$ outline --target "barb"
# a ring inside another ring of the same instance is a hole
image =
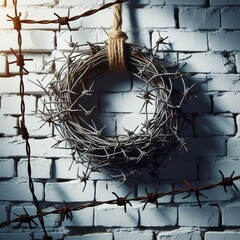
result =
[[[222,183],[225,192],[227,193],[227,188],[225,187],[229,186],[233,186],[239,193],[239,190],[236,185],[235,186],[233,175],[234,177],[235,171],[233,171],[231,175],[229,176],[231,177],[225,177],[222,171],[220,170],[218,171],[220,172],[222,179],[222,181],[223,185]]]
[[[116,199],[116,204],[119,206],[124,206],[124,210],[126,214],[127,211],[127,207],[126,209],[127,206],[125,205],[129,204],[131,206],[133,205],[131,204],[129,199],[127,199],[128,197],[132,192],[133,191],[129,192],[125,197],[120,197],[114,192],[111,193],[116,196],[117,200]]]

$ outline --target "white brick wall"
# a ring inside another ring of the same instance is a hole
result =
[[[26,112],[25,121],[30,136],[32,177],[34,181],[35,192],[43,211],[50,211],[62,207],[64,199],[70,207],[87,204],[97,201],[116,199],[112,192],[116,192],[120,198],[132,191],[128,198],[146,196],[145,188],[154,194],[157,188],[159,193],[187,187],[182,180],[187,180],[197,187],[221,181],[220,169],[227,178],[235,171],[235,176],[240,175],[240,113],[240,94],[240,27],[239,23],[240,9],[240,0],[139,0],[123,4],[123,29],[129,37],[128,42],[150,47],[149,30],[154,30],[152,37],[153,45],[159,40],[159,32],[163,38],[168,36],[164,44],[159,47],[165,51],[157,54],[171,63],[180,60],[181,71],[186,72],[186,86],[190,87],[196,83],[188,99],[182,104],[182,110],[193,121],[182,134],[186,139],[188,151],[177,147],[167,159],[163,168],[159,170],[159,182],[147,173],[149,169],[142,170],[142,175],[138,175],[123,186],[103,172],[93,172],[83,193],[84,183],[76,177],[86,171],[86,167],[80,163],[72,163],[71,151],[63,148],[65,143],[60,144],[57,149],[52,146],[61,140],[60,135],[52,125],[45,124],[37,109],[42,110],[46,93],[35,84],[39,81],[46,87],[54,77],[53,71],[44,77],[52,64],[42,65],[62,55],[62,51],[71,51],[69,45],[70,39],[81,45],[80,49],[88,49],[87,42],[107,41],[107,33],[113,26],[113,7],[99,12],[92,16],[82,18],[69,24],[74,31],[68,31],[67,25],[61,26],[61,32],[58,32],[58,24],[22,24],[22,50],[25,58],[34,61],[26,61],[24,66],[30,72],[24,76]],[[188,194],[168,195],[158,199],[158,208],[152,203],[148,203],[143,211],[144,201],[131,201],[132,207],[127,204],[127,213],[123,212],[125,207],[106,204],[72,212],[74,220],[66,219],[61,223],[59,214],[52,214],[44,217],[48,233],[55,240],[151,240],[156,238],[160,240],[239,240],[239,201],[240,195],[234,187],[228,186],[226,194],[222,185],[212,190],[201,192],[209,198],[200,197],[203,208],[199,208],[194,193],[188,198],[182,199]],[[18,66],[9,63],[17,60],[9,48],[18,49],[16,31],[6,15],[14,16],[13,0],[0,0],[0,174],[0,223],[15,218],[14,214],[24,214],[23,206],[30,215],[36,212],[29,189],[26,157],[25,142],[16,130],[17,121],[21,120]],[[97,121],[103,126],[107,124],[106,135],[125,134],[123,127],[133,131],[137,125],[141,126],[145,118],[144,114],[139,114],[143,101],[136,97],[143,83],[130,74],[106,73],[94,79],[94,88],[96,93],[85,102],[86,106],[93,106],[97,103]],[[111,0],[90,0],[86,1],[68,0],[18,0],[18,9],[22,14],[20,19],[56,19],[55,12],[63,17],[67,15],[69,8],[71,17],[113,1]],[[10,226],[0,229],[0,240],[17,240],[43,239],[43,232],[40,225],[29,233],[28,224],[23,224],[18,230],[15,223]],[[56,69],[60,68],[63,63],[57,62]],[[149,108],[154,113],[154,105]],[[240,184],[236,181],[236,186],[240,188]]]

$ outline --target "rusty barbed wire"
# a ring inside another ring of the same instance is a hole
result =
[[[187,186],[187,188],[173,190],[166,192],[149,192],[145,189],[146,194],[147,195],[133,198],[128,198],[131,192],[125,196],[119,197],[114,191],[113,194],[117,198],[106,201],[96,201],[83,205],[77,205],[74,207],[69,207],[65,201],[63,201],[64,205],[63,207],[47,212],[41,210],[39,203],[34,191],[34,183],[31,174],[31,150],[29,142],[29,135],[25,123],[24,80],[23,78],[24,72],[29,73],[25,67],[25,62],[32,59],[24,59],[22,52],[22,37],[21,35],[22,23],[31,24],[37,23],[44,24],[55,23],[59,24],[59,31],[62,25],[66,25],[71,30],[69,23],[83,17],[89,16],[99,11],[107,8],[117,3],[127,2],[128,0],[121,0],[106,4],[97,9],[94,9],[77,16],[70,17],[70,11],[67,17],[63,17],[56,15],[59,18],[55,20],[42,20],[38,21],[25,19],[21,20],[21,13],[18,13],[17,6],[17,0],[13,0],[14,10],[15,14],[14,17],[7,15],[13,23],[15,29],[18,33],[18,54],[11,49],[17,60],[8,64],[16,63],[19,68],[20,84],[21,112],[22,118],[19,131],[26,144],[26,153],[28,161],[28,166],[27,166],[29,181],[29,188],[33,198],[33,202],[37,210],[37,214],[33,215],[29,215],[25,208],[23,208],[24,214],[20,215],[16,218],[12,220],[0,223],[0,227],[6,226],[12,223],[19,223],[17,227],[19,227],[24,223],[28,223],[30,228],[32,227],[32,223],[36,225],[34,219],[38,218],[43,229],[44,233],[43,240],[48,240],[53,239],[47,233],[44,222],[44,217],[51,214],[58,214],[62,217],[60,219],[62,222],[65,218],[71,220],[73,219],[72,211],[81,211],[86,208],[95,207],[105,204],[115,204],[124,207],[124,211],[127,212],[126,204],[132,206],[131,202],[136,201],[144,201],[143,211],[148,203],[155,204],[157,208],[158,206],[157,200],[165,196],[171,196],[184,193],[188,194],[182,199],[188,199],[193,192],[199,207],[201,207],[201,197],[205,197],[202,191],[210,190],[219,186],[222,186],[225,192],[227,192],[227,187],[234,187],[237,192],[239,190],[234,181],[240,180],[240,175],[234,177],[234,171],[229,177],[225,177],[222,171],[219,170],[222,180],[218,183],[206,185],[201,187],[195,187],[190,182],[184,181]],[[89,176],[83,173],[83,176],[78,176],[81,182],[85,184]],[[146,101],[147,106],[150,95],[141,95]],[[94,169],[98,172],[98,165]],[[161,39],[162,43],[166,39]],[[52,123],[52,117],[50,122]]]
[[[117,198],[105,201],[96,201],[83,205],[80,204],[73,207],[68,206],[65,201],[63,201],[64,205],[63,207],[46,212],[40,212],[35,215],[28,215],[28,219],[34,220],[35,218],[44,217],[51,214],[59,214],[62,220],[66,218],[72,220],[73,218],[72,212],[82,210],[88,208],[96,207],[105,204],[115,204],[119,206],[124,206],[124,212],[128,212],[126,207],[128,203],[131,207],[132,206],[131,202],[144,202],[143,211],[146,207],[147,203],[151,203],[156,205],[158,207],[157,199],[159,199],[165,196],[172,196],[185,193],[189,194],[182,199],[186,199],[190,197],[192,193],[196,193],[195,195],[196,201],[199,207],[202,207],[201,202],[201,197],[205,198],[202,192],[213,189],[221,185],[225,190],[226,184],[225,180],[212,184],[206,185],[199,187],[194,186],[188,182],[187,188],[181,188],[166,192],[158,192],[160,193],[154,192],[148,192],[146,188],[146,195],[137,197],[129,198],[128,197],[131,193],[131,192],[126,195],[122,197],[118,196],[116,192],[112,192]],[[15,222],[20,222],[24,223],[25,218],[19,216],[18,218],[0,223],[0,228],[8,225]],[[223,178],[226,179],[231,178],[232,182],[231,186],[229,181],[228,186],[230,187],[235,185],[237,191],[240,191],[237,187],[234,182],[240,179],[240,175],[233,177],[232,175],[229,177],[225,177],[223,174]],[[183,181],[186,183],[186,180]]]

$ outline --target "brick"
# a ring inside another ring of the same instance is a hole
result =
[[[181,110],[182,109],[184,113],[207,113],[211,111],[212,107],[210,96],[206,94],[208,93],[203,92],[199,92],[199,93],[192,92],[193,97],[189,100],[185,100],[181,106]]]
[[[198,136],[225,136],[234,135],[236,132],[235,120],[234,120],[233,116],[222,116],[216,115],[218,116],[213,115],[209,115],[207,116],[200,116],[196,117],[194,123],[195,129],[195,135]]]
[[[222,212],[222,225],[225,226],[239,226],[240,224],[239,216],[240,212],[240,207],[236,205],[228,205],[230,206],[225,206],[221,208]]]
[[[232,137],[228,139],[227,144],[227,156],[239,156],[240,152],[239,148],[240,146],[240,142],[238,137]]]
[[[28,10],[28,14],[27,18],[36,20],[36,21],[45,19],[50,20],[56,20],[57,18],[54,13],[58,14],[59,16],[64,17],[68,15],[68,10],[65,8],[46,8],[44,5],[40,7],[29,7]],[[39,29],[43,30],[47,29],[52,30],[58,30],[59,28],[59,24],[55,23],[56,24],[53,23],[49,24],[24,24],[24,29]],[[81,27],[81,19],[77,20],[79,21],[73,21],[69,22],[69,23],[71,30],[75,30]],[[70,17],[79,15],[79,13],[83,10],[79,7],[75,7],[70,9]],[[68,29],[67,25],[62,25],[60,30],[68,30]]]
[[[33,238],[30,235],[30,233],[0,233],[0,239],[9,240],[16,240],[14,239],[23,240],[30,240]]]
[[[220,28],[220,12],[218,9],[208,8],[181,8],[179,12],[180,27],[182,28],[186,28],[204,30],[215,30]]]
[[[240,73],[240,52],[239,52],[235,54],[236,64],[237,72]]]
[[[45,196],[46,201],[53,201],[62,202],[63,200],[67,202],[76,202],[93,201],[94,199],[94,186],[93,182],[89,181],[87,183],[85,189],[83,193],[84,184],[82,181],[81,183],[79,179],[78,180],[74,180],[66,182],[47,183],[45,188],[45,192],[46,198]]]
[[[21,113],[20,104],[21,100],[20,96],[13,96],[15,95],[8,96],[4,95],[1,100],[1,113],[3,114],[20,115]],[[33,114],[36,110],[36,98],[33,96],[24,96],[25,108],[25,114]]]
[[[233,6],[240,5],[240,2],[237,0],[220,0],[222,1],[216,0],[210,0],[210,5],[213,6],[231,6],[231,5]]]
[[[62,31],[59,33],[57,33],[57,49],[60,50],[70,50],[73,48],[69,46],[70,41],[71,42],[75,43],[78,45],[84,45],[80,47],[82,48],[80,49],[89,49],[89,45],[87,45],[87,42],[94,43],[98,42],[97,41],[97,31],[92,29],[80,29],[77,31],[70,31],[72,32],[66,31]]]
[[[143,227],[159,227],[176,226],[177,224],[177,207],[165,207],[159,206],[161,207],[156,208],[156,206],[149,205],[148,204],[144,210],[140,209],[140,226]]]
[[[25,61],[25,65],[24,67],[31,73],[24,77],[26,86],[30,85],[33,89],[37,89],[38,91],[42,90],[37,86],[35,84],[35,88],[32,83],[32,85],[28,84],[29,80],[33,81],[38,79],[39,81],[44,83],[54,75],[50,74],[49,74],[52,64],[51,62],[53,58],[50,54],[46,53],[41,54],[41,53],[32,54],[30,53],[24,53],[25,60],[26,59],[33,59],[30,61]],[[19,73],[19,67],[15,64],[10,64],[9,67],[9,73],[13,74],[14,75]],[[15,55],[9,53],[8,58],[8,62],[12,62],[16,60],[16,59]],[[47,73],[49,73],[46,75],[37,75],[36,73],[40,74]],[[14,77],[17,78],[17,77],[18,76]],[[19,80],[19,75],[18,78]]]
[[[144,103],[143,99],[136,97],[140,94],[137,94],[133,92],[128,92],[130,93],[108,93],[100,96],[100,110],[104,112],[119,113],[123,113],[140,112],[141,109]],[[153,105],[149,105],[149,110],[147,110],[151,113],[154,112],[154,107]]]
[[[7,136],[11,136],[12,134],[12,136],[17,134],[17,129],[13,127],[15,127],[17,123],[17,118],[9,116],[3,116],[1,117],[0,115],[0,134]]]
[[[49,236],[53,238],[53,240],[59,240],[64,239],[64,234],[62,233],[58,233],[50,232],[52,233],[48,233],[48,237]],[[34,233],[34,238],[37,239],[43,239],[44,233]]]
[[[153,5],[158,5],[156,6],[163,5],[165,2],[165,0],[150,0],[150,4]]]
[[[181,5],[185,6],[186,5],[201,6],[205,5],[205,1],[203,0],[197,0],[193,1],[189,0],[167,0],[165,1],[167,5],[177,5],[181,6]]]
[[[214,51],[235,51],[240,50],[238,43],[240,40],[240,32],[218,32],[216,33],[209,33],[209,50]],[[239,13],[240,15],[240,10]]]
[[[24,39],[22,45],[22,50],[25,51],[46,52],[50,52],[55,49],[54,48],[54,32],[48,31],[36,30],[30,31],[24,30],[20,33],[22,33],[22,39]],[[0,50],[3,51],[9,51],[10,48],[13,48],[14,50],[18,50],[17,36],[17,32],[12,30],[0,30],[1,40]],[[16,39],[16,41],[9,41],[9,39]]]
[[[132,188],[127,185],[124,185],[120,187],[121,184],[119,182],[111,181],[98,181],[96,185],[96,200],[99,201],[106,201],[110,199],[115,199],[115,196],[111,193],[114,192],[120,197],[124,197],[133,190]],[[134,197],[134,195],[132,192],[129,196],[129,198]]]
[[[233,104],[233,102],[238,102],[240,99],[240,94],[238,93],[227,93],[223,94],[217,95],[213,97],[213,109],[215,113],[224,112],[239,113],[240,111],[240,106],[239,108],[238,104]]]
[[[55,5],[55,0],[32,0],[30,5],[28,0],[18,0],[18,4],[19,6],[24,5],[30,6],[28,5],[35,6],[33,5],[39,6],[44,5],[51,6]],[[11,0],[6,0],[8,1],[7,4],[8,7],[12,7],[13,5]]]
[[[240,91],[240,75],[238,74],[212,74],[207,76],[207,90],[210,91],[229,91],[227,92],[236,91]]]
[[[5,182],[1,182],[0,185],[0,192],[5,194],[0,195],[0,200],[19,201],[32,201],[32,196],[29,189],[29,185],[28,182],[23,181],[21,182],[16,180],[16,182],[10,182],[12,183]],[[35,182],[34,184],[35,190],[35,194],[37,198],[39,201],[43,200],[43,185],[44,184]]]
[[[8,212],[7,205],[4,205],[0,206],[0,214],[1,212],[0,217],[0,222],[3,222],[8,221]],[[1,233],[0,236],[1,238]]]
[[[161,231],[158,235],[158,240],[192,240],[201,240],[201,232],[196,230],[186,229],[181,229],[180,227],[180,229],[164,232],[166,231]]]
[[[124,239],[133,240],[152,240],[152,232],[150,231],[134,231],[128,232],[118,231],[120,232],[115,232],[114,235],[114,240],[120,240]]]
[[[184,59],[180,61],[182,61],[187,64],[181,69],[183,71],[181,72],[200,73],[227,73],[231,71],[233,69],[229,69],[227,59],[225,58],[221,55],[216,53],[210,53],[212,52],[208,53],[194,53],[190,55],[184,54],[179,54],[179,59]]]
[[[8,75],[7,74],[7,61],[6,56],[4,56],[0,55],[0,76]]]
[[[217,137],[213,137],[209,138],[205,137],[206,138],[189,138],[188,141],[188,152],[187,152],[183,149],[177,151],[177,156],[186,157],[186,156],[190,158],[191,157],[195,158],[196,157],[206,157],[221,156],[225,156],[226,154],[226,143],[225,139]]]
[[[19,215],[25,214],[24,207],[26,211],[30,216],[36,215],[36,213],[37,211],[35,206],[31,205],[29,206],[13,206],[11,210],[11,212],[10,219],[12,220],[16,218],[16,216],[21,216]],[[60,224],[60,215],[56,214],[50,214],[44,217],[44,219],[45,227],[54,228],[54,227],[58,227]],[[30,224],[26,223],[22,223],[21,227],[24,228],[28,228]],[[54,210],[56,209],[52,207],[48,209],[42,209],[42,211],[47,211]],[[39,227],[40,224],[38,218],[35,218],[34,220]],[[11,226],[14,227],[18,226],[19,223],[17,221],[16,223],[12,223]],[[32,222],[32,227],[35,228],[37,227]]]
[[[88,0],[88,1],[83,3],[76,0],[59,0],[58,2],[58,6],[63,7],[69,7],[78,6],[79,4],[81,5],[88,6],[92,6],[97,5],[95,4],[101,5],[103,4],[103,0],[95,1],[97,0]]]
[[[67,227],[82,227],[93,226],[93,221],[94,209],[92,208],[86,208],[79,211],[76,211],[72,212],[73,217],[72,221],[69,219],[65,219],[63,223],[64,226]]]
[[[88,234],[80,236],[69,236],[65,237],[65,240],[112,240],[113,238],[113,237],[112,233],[104,233],[100,232],[102,233],[92,234]]]
[[[171,184],[163,183],[160,184],[151,182],[152,183],[143,183],[139,182],[138,185],[138,192],[137,196],[140,197],[140,196],[144,196],[146,195],[145,188],[147,188],[147,192],[150,193],[152,192],[155,193],[157,189],[157,193],[164,192],[168,192],[172,190],[172,186]],[[161,198],[158,198],[158,203],[167,203],[171,202],[172,198],[171,196],[165,196]]]
[[[15,176],[16,175],[15,168],[15,163],[13,159],[0,159],[0,178],[11,178]]]
[[[53,178],[60,179],[76,179],[77,176],[79,171],[79,164],[75,162],[72,165],[72,159],[68,158],[70,159],[64,158],[60,158],[62,159],[57,159],[53,161]]]
[[[201,192],[205,197],[201,196],[203,197],[200,196],[200,199],[201,203],[208,202],[217,202],[228,201],[233,199],[233,193],[230,188],[227,188],[228,192],[226,194],[223,187],[222,186],[218,186],[215,188],[210,190],[202,191]],[[182,194],[178,194],[174,196],[174,202],[179,203],[193,203],[198,204],[197,200],[194,194],[191,194],[191,196],[187,198],[183,198],[188,195],[188,193],[184,193]],[[191,181],[191,183],[193,186],[200,187],[204,186],[209,185],[209,182],[199,181],[201,182],[195,182]],[[174,189],[187,189],[187,185],[183,184],[176,184],[174,187]]]
[[[205,240],[225,240],[229,239],[234,240],[238,240],[240,238],[240,234],[239,232],[229,231],[224,231],[218,232],[215,231],[211,232],[206,232],[205,235]]]
[[[31,147],[31,151],[32,157],[55,157],[53,158],[62,157],[70,157],[71,153],[70,149],[54,148],[54,144],[57,144],[57,140],[53,138],[45,138],[43,139],[29,139],[29,143]],[[19,137],[7,138],[0,138],[1,151],[0,154],[1,157],[21,156],[25,157],[26,156],[25,147],[25,141],[23,141],[21,136],[17,136]]]
[[[175,51],[188,51],[192,52],[197,51],[206,51],[208,50],[207,41],[207,35],[206,33],[194,32],[188,32],[172,30],[165,31],[161,31],[161,37],[166,38],[164,37],[168,37],[164,42],[168,43],[162,46],[164,50]],[[149,36],[149,34],[144,34],[143,37],[144,44],[148,47],[150,47]],[[159,35],[157,31],[153,33],[152,38],[152,43],[155,44],[159,39]],[[189,39],[186,42],[185,39]],[[173,61],[169,60],[171,61],[169,62],[175,62]]]
[[[38,74],[31,73],[26,76],[24,76],[24,89],[26,94],[41,94],[45,93],[44,91],[39,85],[38,80],[42,85],[42,86],[46,87],[54,77],[52,74],[48,74],[47,76]],[[0,93],[19,93],[19,89],[20,81],[19,76],[13,76],[15,77],[1,78],[0,79]]]
[[[138,213],[138,209],[128,206],[127,207],[127,213],[124,212],[124,207],[122,207],[114,205],[102,205],[95,208],[95,218],[94,224],[95,226],[116,227],[129,227],[127,228],[133,227],[137,227],[138,225],[139,218]],[[119,217],[109,218],[109,216],[117,216]]]
[[[51,177],[51,172],[52,160],[48,159],[40,158],[31,158],[32,176],[32,178],[43,179],[50,179]],[[28,177],[28,170],[27,172],[28,166],[28,160],[26,159],[21,159],[18,163],[18,177]]]
[[[179,226],[185,226],[208,227],[215,227],[219,226],[219,211],[218,207],[212,206],[203,206],[202,208],[189,206],[180,206],[179,209]]]
[[[225,29],[233,29],[235,30],[240,29],[239,23],[238,22],[240,11],[240,9],[238,8],[227,8],[223,9],[221,18],[222,20],[222,28]],[[239,40],[239,37],[238,38]]]

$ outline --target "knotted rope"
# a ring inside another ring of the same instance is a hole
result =
[[[122,31],[121,32],[122,24],[122,5],[120,4],[115,4],[114,7],[114,27],[113,31],[109,33],[108,56],[109,54],[109,69],[113,71],[122,72],[126,71],[126,68],[124,58],[124,48],[125,40],[127,39],[127,35]]]

